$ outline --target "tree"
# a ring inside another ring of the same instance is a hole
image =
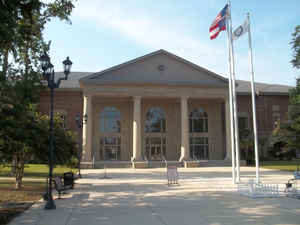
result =
[[[62,165],[68,163],[72,157],[77,157],[78,150],[77,149],[77,139],[75,133],[69,130],[66,130],[62,125],[63,123],[62,118],[60,113],[55,113],[54,118],[54,165]],[[48,153],[49,149],[49,119],[50,121],[49,115],[42,114],[40,113],[36,113],[36,119],[38,126],[36,130],[35,129],[37,139],[35,141],[33,145],[36,150],[35,153],[35,159],[41,162],[48,163],[49,158],[47,153],[45,155],[45,149]]]
[[[16,169],[15,173],[16,179],[16,188],[20,188],[22,185],[22,181],[24,170],[24,165],[31,160],[37,160],[41,162],[47,162],[48,158],[49,144],[49,116],[37,112],[33,105],[30,105],[27,110],[23,110],[22,107],[12,107],[7,105],[7,107],[2,107],[1,115],[5,115],[4,119],[0,120],[0,140],[0,154],[2,157],[2,163],[9,162],[15,160]],[[62,121],[60,115],[55,115],[54,122],[54,150],[55,155],[54,162],[56,164],[66,164],[74,156],[76,157],[77,152],[76,147],[76,140],[73,133],[64,129],[61,125]]]
[[[296,81],[296,87],[290,90],[289,106],[288,117],[288,122],[283,126],[284,134],[287,138],[287,143],[290,150],[294,152],[294,154],[296,154],[296,150],[300,148],[300,79],[299,77]]]
[[[296,152],[300,147],[300,78],[296,78],[296,87],[291,89],[289,95],[289,100],[288,121],[279,121],[277,126],[273,132],[270,143],[271,147],[269,151],[274,157],[283,158],[292,158],[296,156]],[[291,59],[292,66],[298,69],[300,68],[300,25],[297,25],[292,36],[292,40],[290,44],[292,45],[293,57],[292,61]]]
[[[0,81],[6,79],[11,65],[9,62],[9,56],[12,56],[14,62],[14,68],[17,64],[23,71],[23,75],[27,76],[31,72],[34,67],[37,68],[39,64],[38,60],[42,52],[49,49],[49,43],[46,43],[43,38],[43,33],[45,26],[51,19],[56,18],[70,22],[69,17],[74,7],[73,0],[54,0],[48,3],[44,3],[44,1],[38,0],[0,0],[0,7],[0,62],[2,67]]]
[[[291,89],[289,95],[289,103],[288,120],[286,121],[279,122],[273,133],[271,141],[271,146],[270,153],[274,156],[280,158],[288,158],[290,159],[296,157],[296,153],[300,148],[300,79],[298,78],[296,83],[296,87]]]
[[[0,99],[0,154],[2,159],[11,160],[16,160],[17,170],[17,186],[21,184],[22,176],[22,172],[24,169],[24,163],[28,160],[27,156],[34,155],[40,149],[46,149],[35,146],[37,140],[33,139],[40,134],[35,132],[40,129],[41,122],[37,123],[35,114],[40,92],[43,88],[39,59],[41,54],[49,51],[50,46],[50,42],[46,42],[43,37],[43,33],[45,26],[51,19],[56,18],[70,22],[69,17],[74,7],[73,0],[56,0],[46,3],[40,0],[0,0]]]
[[[292,35],[293,37],[291,43],[292,44],[293,58],[291,61],[291,62],[293,66],[294,67],[298,69],[300,68],[300,25],[299,25],[295,27],[295,30],[293,34]]]
[[[288,125],[287,123],[281,123],[279,120],[278,122],[277,120],[275,129],[273,131],[269,141],[268,152],[269,156],[270,156],[274,159],[280,159],[291,158],[292,156],[292,152],[291,152],[289,147],[288,146],[288,135],[287,131]]]

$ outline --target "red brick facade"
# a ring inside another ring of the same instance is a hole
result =
[[[273,116],[277,113],[280,115],[280,121],[286,120],[287,116],[289,100],[289,95],[261,95],[256,97],[257,120],[258,130],[258,134],[264,136],[269,135],[272,131],[275,125]],[[238,96],[237,101],[238,111],[239,113],[243,112],[248,113],[249,117],[249,124],[252,125],[252,103],[250,95],[246,96]]]
[[[275,116],[279,117],[281,121],[286,120],[287,116],[288,109],[289,99],[288,95],[261,95],[256,97],[257,118],[258,132],[259,138],[268,138],[274,128],[275,124]],[[76,114],[83,115],[83,95],[81,91],[77,91],[55,90],[54,105],[54,110],[60,112],[64,112],[66,116],[66,127],[78,133],[78,129],[75,122],[75,118]],[[252,106],[251,95],[238,95],[237,101],[238,109],[238,115],[247,115],[249,127],[252,128]],[[50,97],[48,92],[43,92],[40,97],[39,111],[45,113],[49,113],[50,101]],[[264,151],[263,155],[266,155],[266,152]],[[79,136],[82,137],[82,132]]]
[[[83,111],[83,96],[81,91],[69,91],[55,90],[54,93],[54,111],[61,112],[65,113],[66,119],[66,126],[67,128],[77,132],[78,130],[77,126],[76,125],[75,118],[76,114],[80,114],[82,117]],[[50,96],[49,92],[45,92],[41,94],[40,99],[40,103],[38,107],[38,110],[43,113],[47,113],[48,115],[50,108]]]

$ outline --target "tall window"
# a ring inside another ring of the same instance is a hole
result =
[[[100,117],[100,130],[101,132],[112,133],[120,133],[121,128],[120,115],[120,111],[118,110],[114,107],[105,107],[103,111],[101,112]]]
[[[205,160],[209,159],[209,148],[208,127],[208,116],[206,112],[201,108],[197,108],[192,111],[189,115],[189,120],[190,142],[190,157],[195,160]]]
[[[189,128],[191,133],[198,132],[208,132],[208,116],[206,112],[203,109],[199,108],[197,109],[195,109],[190,113],[189,118]]]
[[[279,122],[280,120],[280,116],[281,118],[280,111],[280,106],[278,105],[273,105],[272,108],[272,118],[273,128],[276,128],[278,120]]]
[[[148,111],[146,115],[145,128],[146,137],[145,144],[145,157],[149,160],[162,160],[166,155],[166,121],[165,114],[162,109],[157,107],[153,107]]]
[[[121,120],[120,111],[118,110],[114,107],[105,107],[103,111],[100,114],[100,131],[106,134],[103,135],[105,136],[100,137],[100,158],[106,160],[120,160],[121,158],[121,139],[120,135],[121,127]]]
[[[166,131],[166,121],[164,112],[159,108],[155,107],[149,110],[146,115],[145,128],[145,132],[148,133],[165,133]]]

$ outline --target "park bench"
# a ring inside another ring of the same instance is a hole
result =
[[[72,172],[68,172],[63,174],[63,177],[54,177],[53,181],[55,186],[55,188],[58,193],[58,199],[61,199],[61,193],[65,193],[63,192],[69,189],[73,189],[74,187],[74,174]]]
[[[54,177],[53,181],[55,185],[55,188],[58,193],[58,199],[62,199],[60,198],[62,192],[64,194],[66,190],[70,189],[72,187],[68,186],[64,186],[62,181],[61,177]]]

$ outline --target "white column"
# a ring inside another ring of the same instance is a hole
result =
[[[134,96],[133,118],[133,153],[132,160],[136,161],[140,161],[142,160],[141,135],[141,97],[139,96]]]
[[[83,140],[82,144],[83,150],[82,157],[83,161],[90,162],[92,162],[92,119],[92,97],[90,96],[84,96],[83,115],[87,115],[88,117],[88,118],[87,122],[83,124]]]
[[[188,106],[187,102],[188,98],[184,96],[182,97],[181,98],[181,154],[179,162],[180,161],[181,161],[189,159],[189,138],[188,119]]]

